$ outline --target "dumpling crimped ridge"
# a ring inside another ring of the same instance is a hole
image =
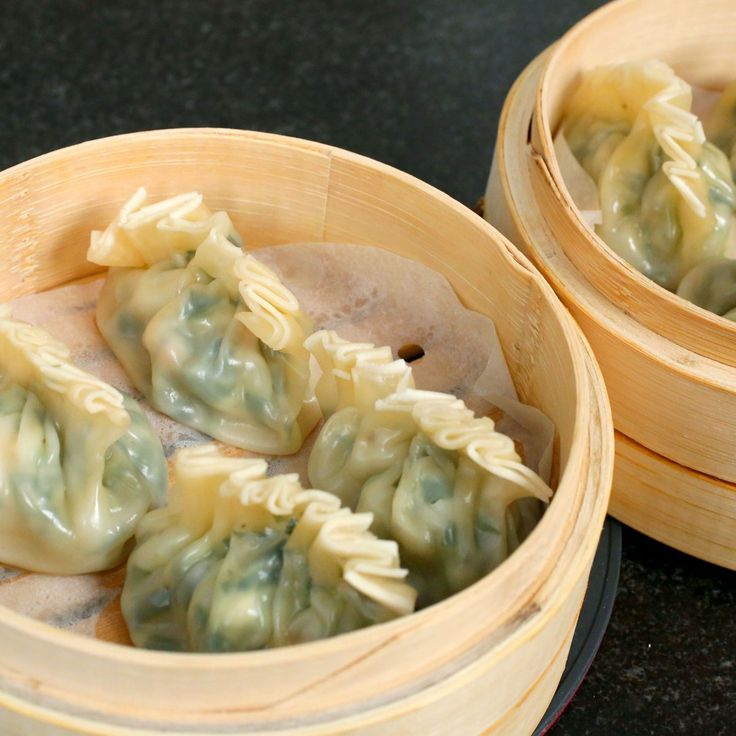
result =
[[[0,310],[0,348],[2,352],[5,377],[42,395],[49,391],[68,401],[77,411],[91,415],[102,415],[122,433],[130,425],[130,417],[124,406],[124,396],[113,387],[72,364],[69,348],[42,329],[21,321],[13,320],[8,305],[1,305]]]
[[[449,394],[409,389],[391,395],[376,402],[376,411],[399,412],[410,414],[420,430],[426,434],[438,447],[463,453],[478,465],[492,474],[513,482],[544,502],[548,502],[552,494],[551,490],[537,474],[522,463],[511,438],[495,430],[495,423],[488,417],[476,417],[463,401]]]
[[[261,459],[224,457],[213,444],[179,450],[176,461],[177,485],[187,484],[189,480],[201,480],[209,476],[221,480],[214,503],[213,530],[217,536],[225,536],[240,527],[256,532],[265,530],[277,519],[296,518],[297,522],[291,534],[300,547],[308,549],[312,578],[320,585],[333,586],[343,579],[358,591],[398,614],[404,615],[414,610],[416,591],[403,581],[408,572],[400,566],[398,545],[394,540],[380,540],[368,530],[374,518],[371,513],[352,513],[335,495],[320,490],[302,488],[297,473],[267,477],[267,462]]]

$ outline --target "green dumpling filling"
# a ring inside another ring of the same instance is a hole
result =
[[[234,652],[289,645],[328,637],[394,618],[413,609],[414,591],[401,580],[397,549],[366,531],[371,517],[348,514],[335,496],[318,491],[303,491],[293,475],[266,479],[264,461],[227,459],[208,447],[181,450],[177,458],[177,479],[187,476],[187,461],[203,457],[210,459],[212,469],[199,476],[208,499],[205,527],[187,525],[186,490],[175,490],[171,508],[150,513],[139,527],[136,548],[130,558],[122,600],[123,612],[134,642],[141,647],[179,651]],[[365,579],[358,557],[367,553],[370,570]],[[335,525],[342,530],[331,538]]]
[[[323,376],[316,390],[324,411],[334,410],[320,431],[308,461],[309,482],[336,495],[352,509],[373,514],[372,531],[379,537],[398,541],[402,562],[409,570],[409,583],[418,590],[418,607],[429,605],[469,586],[499,565],[526,537],[540,517],[551,492],[544,482],[521,462],[511,439],[497,432],[491,419],[474,417],[461,401],[450,395],[412,389],[411,370],[402,360],[391,361],[390,351],[343,340],[333,332],[321,331],[308,338],[307,346],[319,361]]]
[[[723,255],[728,244],[736,201],[736,190],[727,156],[713,144],[706,142],[701,124],[691,112],[692,94],[690,87],[661,62],[650,61],[601,67],[586,72],[567,104],[563,126],[565,136],[574,155],[598,186],[602,222],[596,228],[597,234],[617,253],[641,272],[667,289],[675,290],[686,272],[703,260]]]
[[[167,468],[161,444],[137,403],[68,363],[68,350],[37,328],[0,318],[0,341],[6,361],[0,383],[0,453],[6,477],[0,492],[0,562],[50,574],[76,574],[110,568],[120,561],[137,524],[150,507],[164,502],[167,486]]]
[[[101,332],[137,388],[159,410],[178,421],[234,446],[270,454],[288,454],[297,451],[319,416],[309,388],[309,362],[302,343],[312,327],[291,293],[282,285],[275,274],[241,250],[240,239],[224,211],[213,214],[203,208],[200,195],[191,194],[146,206],[137,194],[123,209],[119,218],[103,234],[95,233],[88,257],[98,263],[112,265],[97,305],[97,321]]]
[[[318,437],[309,460],[309,481],[335,493],[359,512],[371,512],[375,518],[371,530],[380,538],[397,540],[402,562],[409,570],[409,583],[419,591],[418,607],[429,605],[465,588],[498,566],[520,544],[542,515],[544,504],[526,487],[492,475],[461,451],[441,448],[418,427],[410,415],[404,415],[403,442],[393,444],[389,453],[380,452],[387,446],[375,428],[385,413],[379,410],[360,415],[351,406],[338,411],[328,419]],[[330,440],[335,437],[354,439],[349,453]],[[398,413],[389,418],[394,427]]]

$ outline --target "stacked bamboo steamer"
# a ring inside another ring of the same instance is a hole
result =
[[[620,258],[585,225],[566,188],[555,155],[553,141],[567,98],[581,71],[598,65],[655,58],[667,63],[688,82],[717,90],[736,78],[736,3],[723,0],[701,1],[619,0],[586,17],[522,73],[505,102],[486,199],[486,217],[528,253],[567,305],[589,339],[606,380],[616,428],[616,460],[610,513],[629,525],[678,549],[727,567],[736,568],[736,325],[697,307],[656,285]]]
[[[387,166],[324,145],[258,133],[209,129],[142,133],[90,142],[35,159],[0,174],[0,241],[7,266],[0,275],[0,287],[5,299],[51,288],[90,275],[97,268],[84,259],[90,230],[108,223],[131,192],[144,183],[154,199],[190,189],[200,189],[211,207],[227,209],[251,249],[284,242],[337,241],[379,246],[417,260],[444,274],[466,306],[494,318],[520,398],[541,408],[555,422],[558,483],[553,501],[535,531],[503,565],[464,592],[411,616],[324,641],[267,651],[217,655],[187,655],[139,650],[58,630],[0,607],[0,732],[5,736],[123,736],[230,733],[307,735],[411,733],[436,734],[530,734],[547,708],[563,670],[608,503],[613,459],[612,424],[601,377],[582,335],[547,284],[522,255],[482,219],[433,188]]]

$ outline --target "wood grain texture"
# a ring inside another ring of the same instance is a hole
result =
[[[616,457],[614,473],[614,491],[609,508],[610,513],[625,523],[668,545],[697,557],[736,570],[736,486],[673,463],[639,445],[618,432],[616,438]],[[642,498],[646,498],[646,507],[642,503]]]
[[[532,126],[532,145],[549,182],[537,189],[543,211],[566,256],[596,289],[637,321],[659,335],[697,354],[736,368],[736,323],[723,319],[680,298],[649,280],[611,250],[584,223],[565,185],[554,153],[553,136],[559,125],[565,101],[581,70],[599,65],[655,58],[664,61],[688,82],[715,89],[722,88],[734,79],[733,49],[736,45],[736,4],[730,0],[705,0],[695,3],[688,0],[618,0],[589,15],[564,35],[547,56],[537,85]]]
[[[9,734],[131,734],[235,729],[243,733],[317,734],[366,734],[391,733],[446,733],[445,717],[454,719],[460,733],[529,734],[547,706],[559,679],[608,502],[613,460],[612,424],[601,377],[576,325],[529,262],[483,220],[447,196],[405,174],[362,157],[323,145],[257,133],[204,129],[143,133],[90,142],[35,159],[0,175],[0,222],[11,223],[4,242],[17,265],[14,274],[0,276],[0,284],[9,296],[48,288],[89,273],[84,257],[87,231],[104,225],[133,189],[145,183],[156,197],[199,188],[212,207],[226,207],[251,248],[280,242],[331,239],[376,245],[419,260],[445,274],[464,304],[494,318],[520,397],[544,410],[557,426],[560,478],[552,504],[528,540],[497,570],[464,592],[412,616],[329,640],[268,651],[228,655],[182,655],[136,650],[63,632],[0,608],[0,725]],[[33,228],[18,231],[19,210],[32,213]]]
[[[486,217],[529,255],[555,289],[581,327],[599,362],[611,400],[615,427],[618,431],[616,466],[610,513],[642,532],[686,552],[730,568],[736,568],[736,492],[733,443],[736,430],[736,370],[687,350],[652,332],[599,292],[572,263],[556,236],[538,196],[538,159],[525,134],[531,121],[538,81],[546,59],[540,57],[523,72],[508,96],[501,121],[485,205]]]

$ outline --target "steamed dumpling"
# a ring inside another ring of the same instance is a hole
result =
[[[537,522],[552,491],[531,469],[523,465],[511,439],[495,430],[491,418],[478,418],[458,399],[448,394],[414,390],[410,367],[402,360],[392,361],[390,349],[345,341],[332,332],[320,331],[306,341],[324,371],[316,392],[327,418],[310,455],[308,469],[310,483],[335,494],[357,512],[371,512],[375,518],[372,529],[379,537],[398,541],[403,565],[410,569],[409,581],[419,592],[419,606],[431,604],[470,585],[502,562],[521,542]]]
[[[368,531],[372,518],[369,514],[355,514],[342,507],[337,497],[319,490],[303,490],[295,474],[267,478],[265,460],[224,457],[211,445],[180,449],[175,460],[176,482],[169,507],[151,512],[143,519],[137,533],[137,546],[130,558],[122,598],[122,610],[134,644],[149,648],[180,651],[227,652],[276,647],[324,638],[411,613],[417,593],[404,582],[406,571],[400,568],[397,543],[378,539]]]
[[[682,280],[676,293],[683,298],[705,309],[730,320],[736,321],[736,261],[728,258],[718,258],[704,261],[692,269]]]
[[[88,259],[111,267],[97,306],[97,324],[136,387],[150,400],[154,407],[174,419],[229,444],[257,452],[281,454],[295,453],[318,419],[319,412],[309,387],[309,356],[302,343],[312,329],[296,299],[267,267],[243,252],[231,222],[225,212],[209,213],[196,192],[145,206],[145,192],[141,189],[123,208],[118,218],[102,233],[93,233]]]
[[[666,288],[674,290],[685,273],[702,260],[723,255],[727,247],[733,211],[736,206],[736,191],[727,158],[717,147],[706,141],[702,125],[691,111],[693,91],[666,65],[656,60],[599,67],[585,72],[565,109],[564,133],[573,153],[598,186],[602,221],[595,231],[617,253],[645,275]]]
[[[0,554],[0,562],[30,570],[53,574],[76,574],[107,569],[120,562],[137,524],[152,504],[159,505],[167,495],[167,468],[161,444],[138,405],[115,389],[71,364],[69,349],[41,329],[12,319],[6,307],[0,313]]]

